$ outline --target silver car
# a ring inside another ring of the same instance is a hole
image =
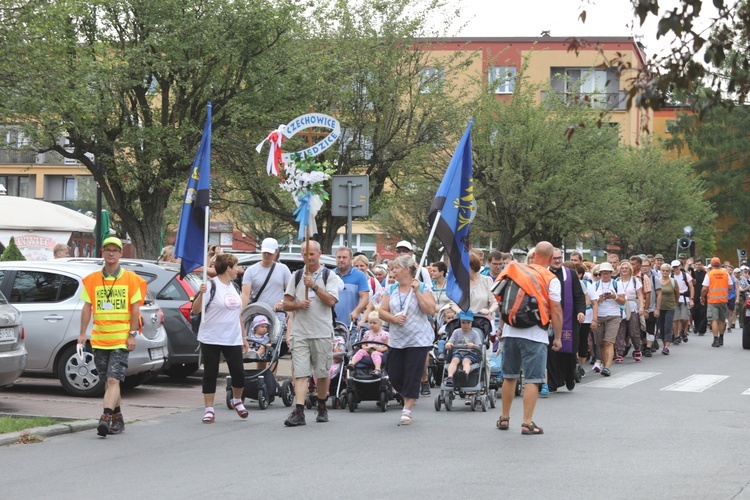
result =
[[[80,330],[81,312],[84,302],[80,298],[83,288],[82,279],[93,271],[90,265],[56,261],[40,262],[0,262],[0,290],[22,314],[26,338],[25,342],[28,356],[25,374],[56,376],[68,393],[78,396],[99,397],[103,392],[105,380],[97,373],[91,352],[85,352],[83,358],[77,356],[76,345]],[[141,383],[161,369],[168,355],[167,338],[163,325],[163,314],[154,300],[149,296],[141,308],[142,334],[138,336],[135,350],[131,352],[125,385],[133,387]],[[89,323],[88,330],[89,336],[93,325]]]
[[[24,330],[22,326],[22,315],[17,309],[8,303],[4,295],[0,292],[0,388],[11,386],[24,370],[27,362],[27,353],[24,341]]]

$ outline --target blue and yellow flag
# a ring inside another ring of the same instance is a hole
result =
[[[446,295],[463,310],[468,310],[470,302],[469,231],[471,223],[476,213],[476,204],[474,199],[473,186],[471,131],[473,120],[470,120],[453,156],[431,207],[429,215],[430,224],[438,224],[435,234],[443,244],[450,259],[450,266],[447,278]],[[436,221],[439,210],[441,214]]]
[[[181,277],[204,265],[205,256],[207,252],[204,244],[205,234],[205,218],[210,199],[210,169],[212,118],[212,106],[209,101],[207,108],[207,119],[199,149],[192,167],[185,192],[175,244],[174,256],[181,259]]]

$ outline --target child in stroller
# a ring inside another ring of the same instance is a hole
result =
[[[363,343],[358,351],[353,356],[348,366],[349,370],[353,370],[355,365],[364,358],[371,358],[374,368],[372,375],[380,375],[383,359],[383,355],[389,348],[385,345]],[[368,316],[369,329],[362,338],[361,342],[371,341],[386,344],[389,342],[388,333],[382,329],[383,324],[379,317],[377,312],[371,312]]]
[[[253,318],[252,328],[253,330],[248,337],[248,342],[250,346],[250,351],[246,353],[245,358],[249,358],[254,357],[249,353],[254,352],[256,358],[264,358],[267,349],[271,347],[269,332],[270,321],[264,316],[259,314]]]
[[[482,354],[478,352],[474,349],[481,346],[482,340],[479,332],[472,329],[472,325],[474,318],[472,310],[463,311],[459,314],[460,328],[454,331],[445,346],[446,350],[452,351],[454,345],[463,345],[466,349],[459,349],[452,352],[452,358],[447,369],[447,376],[445,380],[445,385],[450,386],[454,386],[454,376],[460,363],[463,369],[461,373],[463,380],[471,370],[471,365],[479,362],[478,356]]]

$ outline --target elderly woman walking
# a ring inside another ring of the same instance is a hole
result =
[[[434,341],[434,333],[428,317],[435,312],[436,305],[432,292],[425,289],[424,284],[415,278],[417,268],[415,260],[410,255],[401,255],[393,261],[392,270],[397,282],[387,287],[378,316],[390,324],[390,349],[386,366],[393,387],[403,398],[404,406],[399,425],[409,425],[412,421],[412,407],[420,395],[420,384],[426,356]]]

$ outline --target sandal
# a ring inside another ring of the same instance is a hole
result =
[[[501,416],[498,420],[496,424],[497,428],[500,430],[508,430],[509,428],[509,417],[503,417]]]
[[[410,414],[402,414],[398,425],[401,426],[407,426],[411,424],[412,422],[412,418]]]
[[[239,416],[239,417],[244,419],[248,417],[249,413],[245,407],[244,406],[242,402],[236,404],[232,401],[232,406],[235,410]]]
[[[215,414],[214,412],[209,410],[210,411],[206,411],[203,417],[202,422],[205,424],[210,424],[214,423],[215,419]]]
[[[529,424],[522,423],[522,435],[539,435],[543,434],[543,428],[539,427],[533,422]]]

